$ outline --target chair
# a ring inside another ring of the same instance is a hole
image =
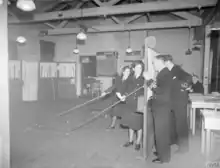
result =
[[[201,152],[207,156],[205,157],[209,157],[214,145],[214,139],[216,139],[216,137],[220,135],[217,134],[219,130],[220,132],[220,112],[217,110],[220,110],[220,108],[219,106],[212,110],[208,109],[201,110],[202,115],[203,117],[202,122],[201,139]]]

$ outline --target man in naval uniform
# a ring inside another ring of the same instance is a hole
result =
[[[154,121],[155,133],[155,140],[156,144],[155,145],[157,153],[157,158],[152,161],[155,163],[166,163],[170,161],[170,118],[171,104],[172,76],[168,68],[165,66],[164,57],[163,55],[159,55],[154,58],[153,63],[156,71],[158,71],[157,78],[156,76],[156,81],[151,83],[151,85],[149,86],[152,90],[154,94],[152,101],[152,109]],[[149,75],[146,71],[143,75],[147,81],[152,80]]]
[[[172,111],[174,115],[175,123],[173,123],[174,128],[176,128],[174,133],[173,131],[174,135],[176,132],[176,136],[171,134],[171,141],[175,141],[172,138],[177,137],[177,141],[176,142],[178,146],[179,147],[177,151],[177,153],[184,153],[188,152],[189,148],[188,128],[187,115],[188,94],[188,90],[191,83],[192,83],[192,79],[191,75],[186,72],[180,67],[176,65],[172,62],[172,56],[170,55],[165,55],[164,59],[166,67],[169,69],[172,75],[172,91],[171,95],[172,101]],[[171,142],[174,143],[176,143],[175,142]]]

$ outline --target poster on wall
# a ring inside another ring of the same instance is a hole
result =
[[[97,55],[97,76],[114,76],[117,72],[117,61],[118,53],[116,52],[108,51],[110,52],[106,51],[108,52],[97,52],[96,57]]]

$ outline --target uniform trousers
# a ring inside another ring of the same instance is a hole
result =
[[[162,106],[158,107],[157,105],[157,107],[152,109],[153,111],[154,122],[155,134],[156,151],[157,151],[159,159],[163,162],[169,162],[170,160],[170,139],[170,111],[171,111],[170,107]]]
[[[173,105],[173,109],[175,117],[175,122],[177,137],[177,145],[179,146],[179,150],[183,152],[187,152],[189,149],[189,137],[188,130],[187,113],[187,104],[183,102],[179,101],[180,102],[174,102]]]

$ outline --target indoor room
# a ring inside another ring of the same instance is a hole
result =
[[[1,168],[128,168],[134,167],[165,168],[177,168],[220,167],[220,161],[220,63],[220,30],[219,0],[82,0],[0,0],[0,14],[1,74],[0,90],[1,94],[0,119],[0,162]],[[139,119],[135,124],[141,127],[137,129],[125,124],[129,111]],[[159,146],[169,140],[169,161],[163,161],[164,148]],[[165,81],[170,79],[170,84],[163,82],[159,83],[163,69],[167,70],[168,77],[163,77]],[[187,76],[173,75],[171,64]],[[142,83],[135,78],[137,65],[141,65],[140,79]],[[181,143],[187,141],[187,152],[179,152]],[[187,97],[179,103],[171,94],[177,95],[177,100],[183,93]],[[184,109],[180,117],[176,113],[180,108]],[[158,101],[163,101],[160,107],[153,105]],[[160,100],[160,95],[166,94],[166,98]],[[186,136],[181,138],[186,127]],[[126,69],[129,74],[125,80]],[[166,89],[160,92],[156,89]],[[170,141],[174,136],[175,142]]]

